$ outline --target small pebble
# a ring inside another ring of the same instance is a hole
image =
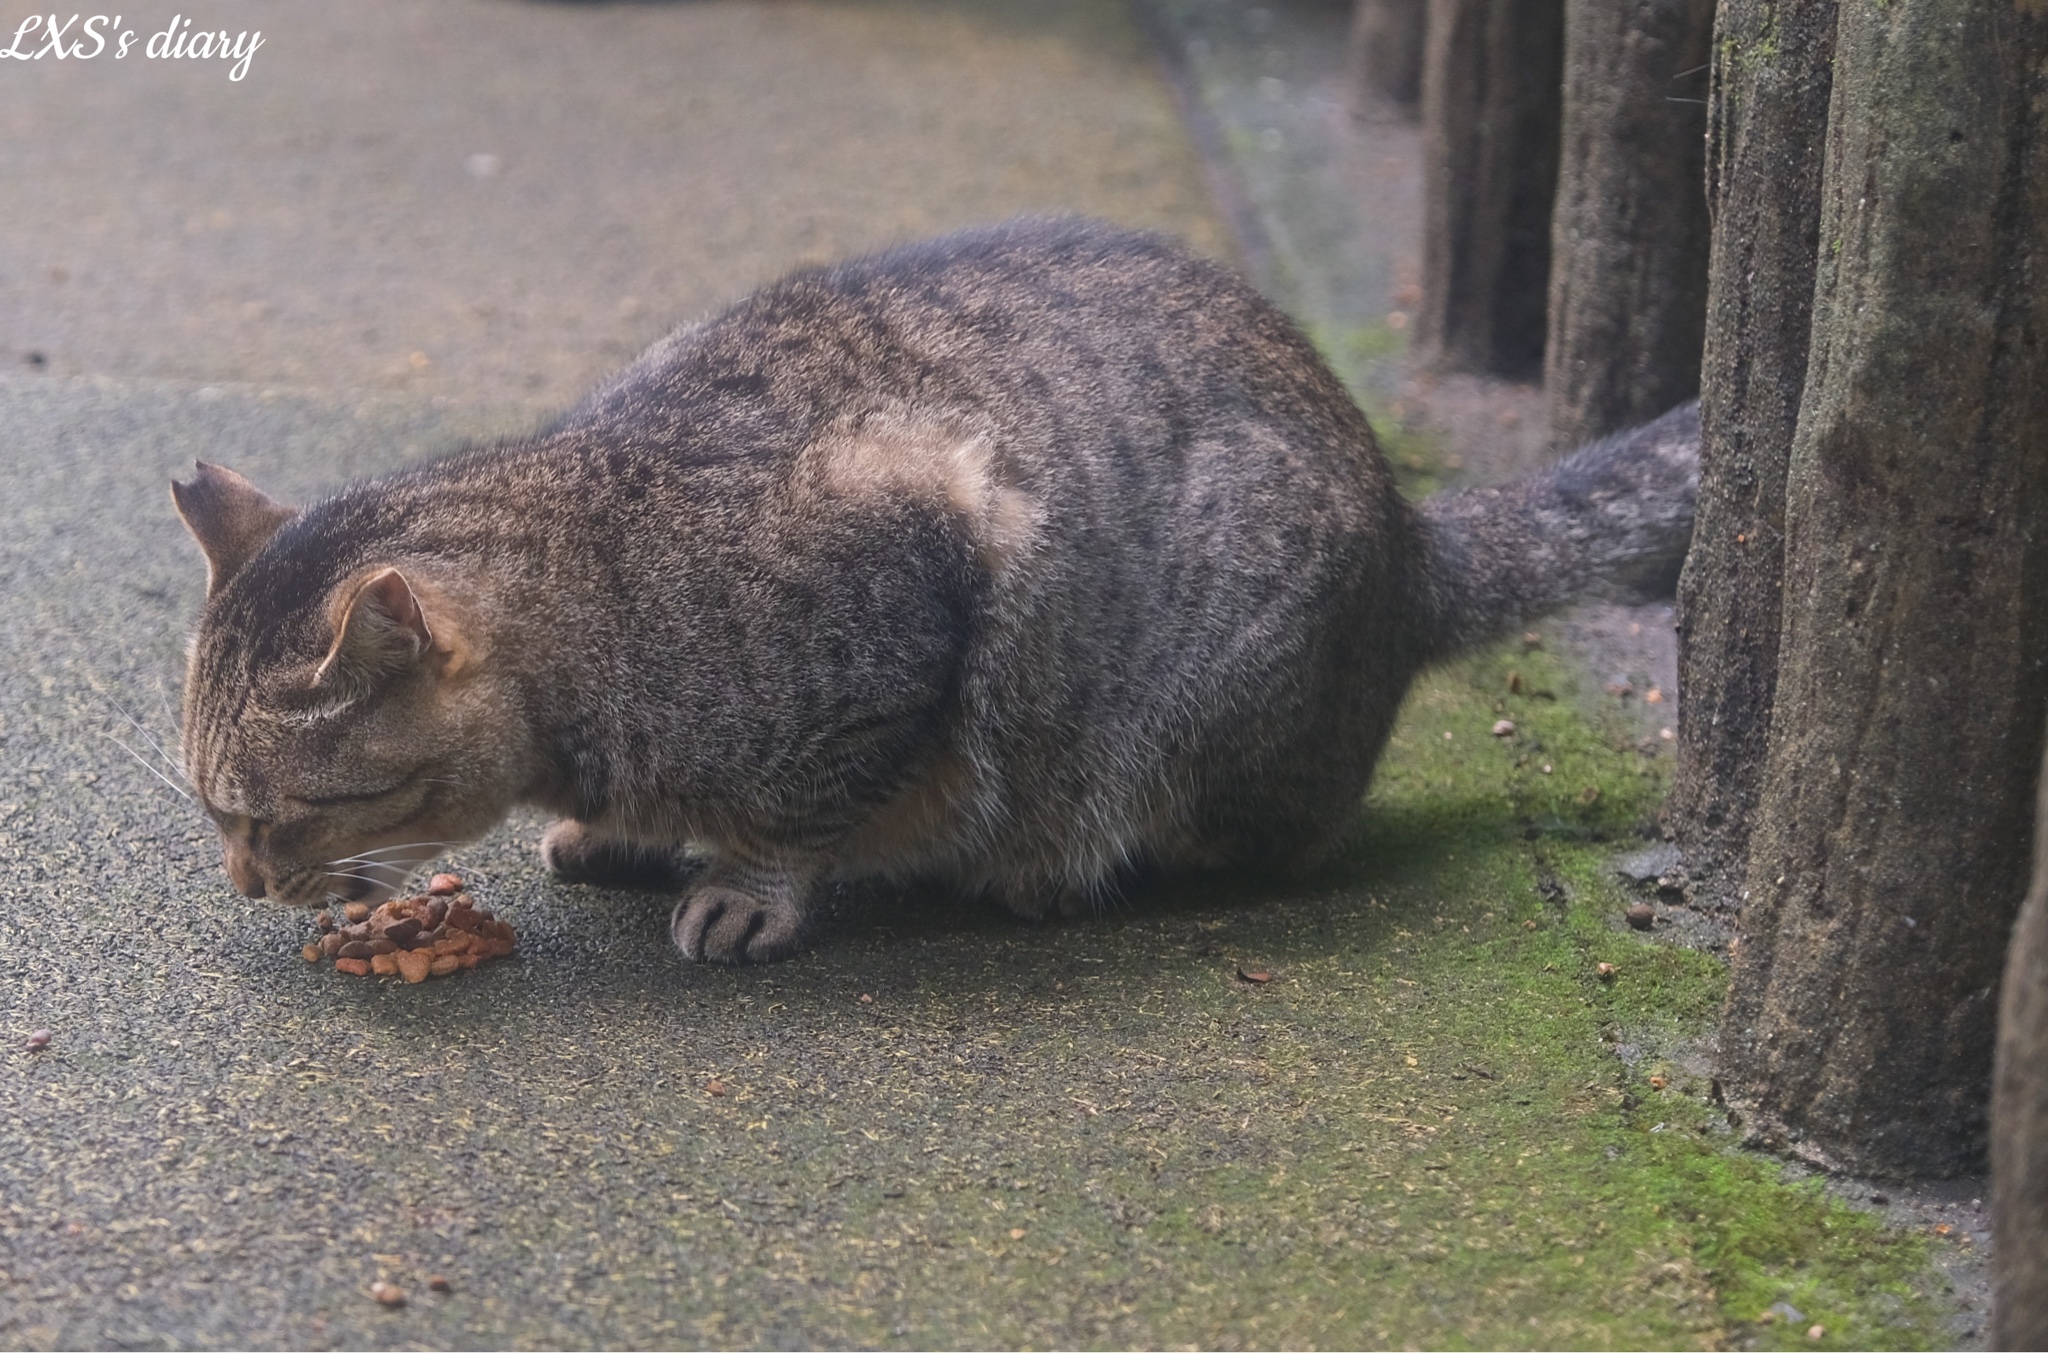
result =
[[[1808,1328],[1806,1334],[1808,1339],[1818,1341],[1826,1335],[1826,1328],[1820,1324],[1814,1324]]]
[[[1241,981],[1252,984],[1265,984],[1271,982],[1273,974],[1269,971],[1261,970],[1247,971],[1239,967],[1236,971],[1237,978]]]
[[[402,1307],[406,1301],[406,1293],[394,1284],[380,1280],[372,1284],[369,1290],[371,1296],[380,1303],[388,1307]]]
[[[1612,980],[1616,973],[1616,967],[1610,962],[1600,962],[1596,969],[1598,977],[1603,981]]]
[[[52,1034],[49,1029],[38,1029],[30,1033],[25,1042],[27,1049],[32,1051],[44,1049],[51,1042]]]
[[[1626,921],[1631,927],[1641,931],[1646,931],[1652,928],[1655,920],[1655,910],[1649,903],[1638,902],[1627,908],[1625,915]]]
[[[1663,702],[1664,696],[1661,689],[1652,687],[1646,692],[1644,698],[1646,704],[1659,704]]]
[[[452,873],[440,873],[433,876],[427,885],[427,894],[437,896],[451,895],[461,890],[463,882],[459,876]]]
[[[713,1078],[705,1085],[705,1090],[708,1095],[715,1097],[723,1097],[727,1092],[727,1088],[722,1081]]]
[[[1505,737],[1513,735],[1516,730],[1516,724],[1510,719],[1501,719],[1494,724],[1491,729],[1492,735],[1496,737]]]
[[[427,1284],[429,1289],[438,1293],[447,1293],[452,1291],[452,1284],[446,1276],[439,1274],[435,1274],[428,1277]]]

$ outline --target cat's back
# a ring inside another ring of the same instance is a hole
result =
[[[1382,494],[1391,490],[1362,416],[1295,327],[1237,275],[1165,238],[1078,217],[1012,221],[788,275],[711,319],[670,334],[566,416],[561,426],[702,461],[791,458],[851,412],[873,407],[988,420],[1026,475],[1060,468],[1031,462],[1040,454],[1127,471],[1185,469],[1172,453],[1203,431],[1245,421],[1287,427],[1293,440],[1328,451],[1329,468]]]

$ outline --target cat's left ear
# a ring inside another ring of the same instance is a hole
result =
[[[435,638],[416,592],[399,568],[387,567],[359,579],[341,607],[331,648],[314,675],[315,686],[372,686],[413,666],[434,648]]]
[[[203,550],[209,567],[207,596],[211,597],[295,514],[295,510],[270,498],[244,477],[223,467],[197,461],[191,482],[172,481],[171,492],[175,508]]]

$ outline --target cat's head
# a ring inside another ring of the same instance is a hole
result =
[[[511,690],[494,673],[476,613],[478,597],[453,560],[409,552],[380,537],[374,501],[295,512],[231,471],[200,462],[190,482],[172,484],[173,503],[205,553],[209,569],[207,601],[191,645],[182,717],[182,755],[187,775],[221,836],[227,872],[244,894],[306,905],[390,896],[418,865],[491,828],[508,810],[522,776]]]

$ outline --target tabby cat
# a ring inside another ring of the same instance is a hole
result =
[[[299,904],[388,894],[409,870],[530,803],[558,816],[542,852],[561,877],[617,883],[674,880],[673,939],[691,957],[735,964],[789,954],[821,885],[855,876],[938,878],[1034,917],[1084,908],[1132,868],[1312,864],[1343,836],[1417,669],[1595,587],[1669,581],[1688,540],[1697,475],[1697,416],[1690,407],[1588,449],[1517,485],[1404,502],[1366,420],[1294,325],[1234,274],[1157,237],[1061,218],[1019,221],[793,275],[662,341],[541,436],[462,452],[294,510],[228,470],[203,463],[172,495],[210,566],[183,705],[183,757],[242,892]]]

